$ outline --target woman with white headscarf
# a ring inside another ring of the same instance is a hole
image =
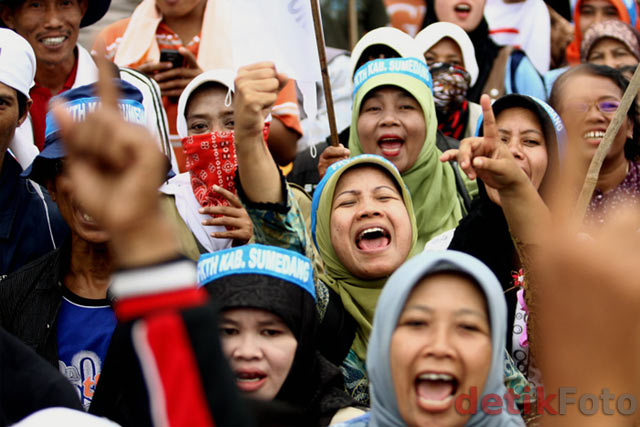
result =
[[[426,27],[416,35],[415,41],[425,58],[434,82],[433,86],[434,100],[438,121],[438,130],[446,136],[459,140],[474,135],[477,121],[482,112],[480,105],[467,99],[467,94],[470,88],[476,83],[479,71],[474,48],[471,40],[466,32],[462,28],[455,24],[447,22],[436,22]]]

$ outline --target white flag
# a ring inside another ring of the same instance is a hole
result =
[[[310,0],[229,0],[232,10],[232,49],[233,63],[236,70],[243,66],[262,61],[274,62],[279,72],[285,73],[291,78],[296,80],[304,95],[304,109],[308,116],[314,117],[317,110],[315,83],[321,81],[321,74],[313,23]]]

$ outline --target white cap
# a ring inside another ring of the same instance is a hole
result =
[[[357,42],[352,51],[350,61],[351,77],[353,77],[356,71],[356,67],[363,53],[368,47],[376,45],[382,45],[387,46],[397,52],[401,57],[406,58],[413,57],[425,61],[423,53],[418,46],[413,38],[406,33],[396,28],[390,27],[380,27],[368,32]]]
[[[0,28],[0,82],[15,89],[25,95],[29,99],[29,90],[34,84],[34,80],[36,69],[36,60],[34,52],[30,44],[13,30],[5,28]]]
[[[466,32],[462,28],[455,24],[447,22],[438,22],[430,25],[419,32],[415,37],[415,41],[423,55],[432,47],[444,38],[450,38],[457,43],[462,53],[465,70],[471,75],[471,86],[473,86],[477,80],[479,71],[477,62],[475,56],[475,50],[471,40]]]
[[[217,82],[227,87],[229,91],[227,95],[229,98],[229,104],[231,101],[231,95],[234,91],[234,82],[235,74],[232,70],[226,69],[211,69],[200,74],[196,77],[186,86],[179,99],[177,110],[177,121],[176,125],[178,134],[182,139],[188,136],[187,124],[185,115],[187,103],[191,95],[197,88],[206,83],[211,82]]]
[[[61,407],[54,407],[40,410],[33,413],[16,424],[13,424],[14,427],[38,427],[43,425],[57,427],[119,427],[121,426],[107,419],[88,414],[84,412]]]

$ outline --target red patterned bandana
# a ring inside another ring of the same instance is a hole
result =
[[[212,190],[214,184],[236,194],[235,176],[238,165],[234,140],[234,131],[230,132],[217,132],[199,135],[193,135],[182,139],[183,151],[186,155],[186,168],[189,172],[192,189],[195,196],[201,206],[229,206],[230,204],[223,196]],[[263,135],[266,142],[269,132],[269,124],[265,124]]]

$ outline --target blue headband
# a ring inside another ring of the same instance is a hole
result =
[[[306,291],[316,300],[313,267],[309,259],[295,252],[277,247],[257,244],[252,244],[201,255],[197,266],[198,282],[201,286],[220,278],[234,275],[255,274],[269,276],[294,284]]]
[[[358,69],[354,75],[354,82],[353,97],[363,84],[371,78],[383,74],[404,74],[423,82],[432,92],[433,88],[432,77],[425,63],[415,58],[390,58],[388,59],[378,59],[367,62]]]
[[[100,97],[85,97],[68,101],[62,105],[70,114],[74,122],[80,122],[85,120],[87,115],[95,111],[100,105]],[[118,99],[118,106],[125,120],[129,122],[142,125],[146,125],[145,113],[143,105],[139,101],[132,99],[123,99]],[[59,128],[52,111],[46,114],[46,124],[45,139],[58,132]]]

